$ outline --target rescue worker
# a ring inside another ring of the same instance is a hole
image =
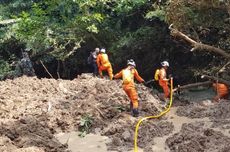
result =
[[[214,102],[219,102],[221,98],[222,99],[228,99],[229,91],[228,86],[226,84],[215,82],[217,83],[213,83],[214,90],[215,90],[217,94],[213,99]]]
[[[167,72],[166,72],[169,66],[169,63],[167,61],[163,61],[162,63],[161,61],[161,66],[162,66],[159,72],[159,84],[162,88],[164,93],[164,98],[165,102],[167,98],[168,99],[170,94],[168,85],[169,79],[167,79]]]
[[[33,67],[32,63],[27,52],[22,52],[22,59],[20,61],[19,65],[21,69],[23,75],[31,76],[35,76],[35,71]]]
[[[95,48],[95,50],[90,52],[90,55],[87,60],[88,63],[91,67],[93,72],[93,76],[97,76],[98,74],[97,58],[97,56],[100,50],[99,48]]]
[[[105,49],[101,49],[97,57],[97,64],[100,76],[103,78],[103,73],[101,72],[107,70],[108,74],[110,78],[111,81],[113,78],[113,72],[112,67],[107,54],[106,55],[106,51]]]
[[[123,84],[123,89],[126,93],[131,101],[130,104],[130,109],[134,117],[138,117],[139,113],[138,108],[138,96],[137,92],[135,88],[134,80],[134,76],[139,82],[145,82],[139,75],[136,69],[135,70],[136,65],[134,61],[134,60],[131,59],[127,61],[127,68],[126,68],[122,70],[113,77],[116,78],[121,78],[122,76]]]

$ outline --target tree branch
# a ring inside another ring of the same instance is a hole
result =
[[[228,59],[230,59],[230,54],[227,53],[223,50],[219,48],[197,42],[189,37],[183,33],[172,27],[172,23],[169,27],[169,28],[171,31],[171,35],[174,37],[179,38],[184,40],[188,43],[193,47],[191,50],[191,51],[200,50],[208,51],[216,53],[223,56],[224,57]]]
[[[5,25],[15,23],[21,20],[20,18],[16,19],[9,19],[0,21],[1,26],[2,25]]]
[[[223,83],[229,86],[230,86],[230,81],[225,80],[217,77],[205,75],[202,75],[201,78],[206,78],[212,80],[217,81],[221,83]]]

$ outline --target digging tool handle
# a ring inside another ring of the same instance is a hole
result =
[[[144,83],[146,85],[150,83],[156,81],[153,79],[150,80]]]

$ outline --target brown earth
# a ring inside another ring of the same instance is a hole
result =
[[[192,152],[226,152],[230,151],[230,137],[224,135],[222,132],[213,130],[214,129],[207,128],[205,127],[205,123],[199,122],[195,123],[183,124],[180,132],[175,134],[171,137],[169,137],[166,141],[166,143],[169,147],[172,152],[183,152],[187,151]]]
[[[107,136],[112,140],[107,144],[108,150],[120,151],[125,152],[133,148],[134,129],[138,119],[130,116],[129,105],[129,101],[122,88],[120,80],[112,80],[96,78],[88,74],[84,74],[71,81],[67,80],[39,79],[32,77],[22,77],[12,80],[8,80],[0,82],[0,101],[1,105],[0,112],[0,151],[9,151],[25,152],[29,151],[36,152],[61,152],[68,151],[68,144],[62,144],[56,139],[54,135],[61,132],[81,131],[85,128],[80,126],[87,117],[92,121],[86,131]],[[186,143],[173,141],[174,137],[186,134],[184,125],[179,133],[175,133],[175,123],[170,122],[171,116],[165,116],[161,118],[153,121],[147,121],[140,126],[138,138],[138,146],[142,148],[147,152],[153,151],[151,146],[155,144],[154,137],[164,137],[168,136],[167,144],[172,151],[178,146]],[[225,128],[227,131],[230,127],[228,118],[230,106],[229,102],[209,107],[195,106],[197,105],[181,101],[177,101],[174,105],[178,106],[177,116],[185,116],[189,118],[197,118],[210,117],[212,124],[208,128]],[[150,89],[141,84],[137,84],[137,89],[139,94],[140,108],[141,110],[140,117],[158,114],[162,109],[157,96],[153,95]],[[212,133],[222,136],[213,129]],[[201,126],[200,132],[207,132]],[[228,144],[228,136],[223,138]],[[221,147],[219,143],[216,147]],[[193,134],[198,137],[199,134]]]

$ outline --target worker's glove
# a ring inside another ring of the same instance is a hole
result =
[[[169,73],[169,77],[168,75],[169,79],[173,78],[171,73],[170,75]]]
[[[145,81],[141,82],[145,85],[147,85],[147,82]]]

